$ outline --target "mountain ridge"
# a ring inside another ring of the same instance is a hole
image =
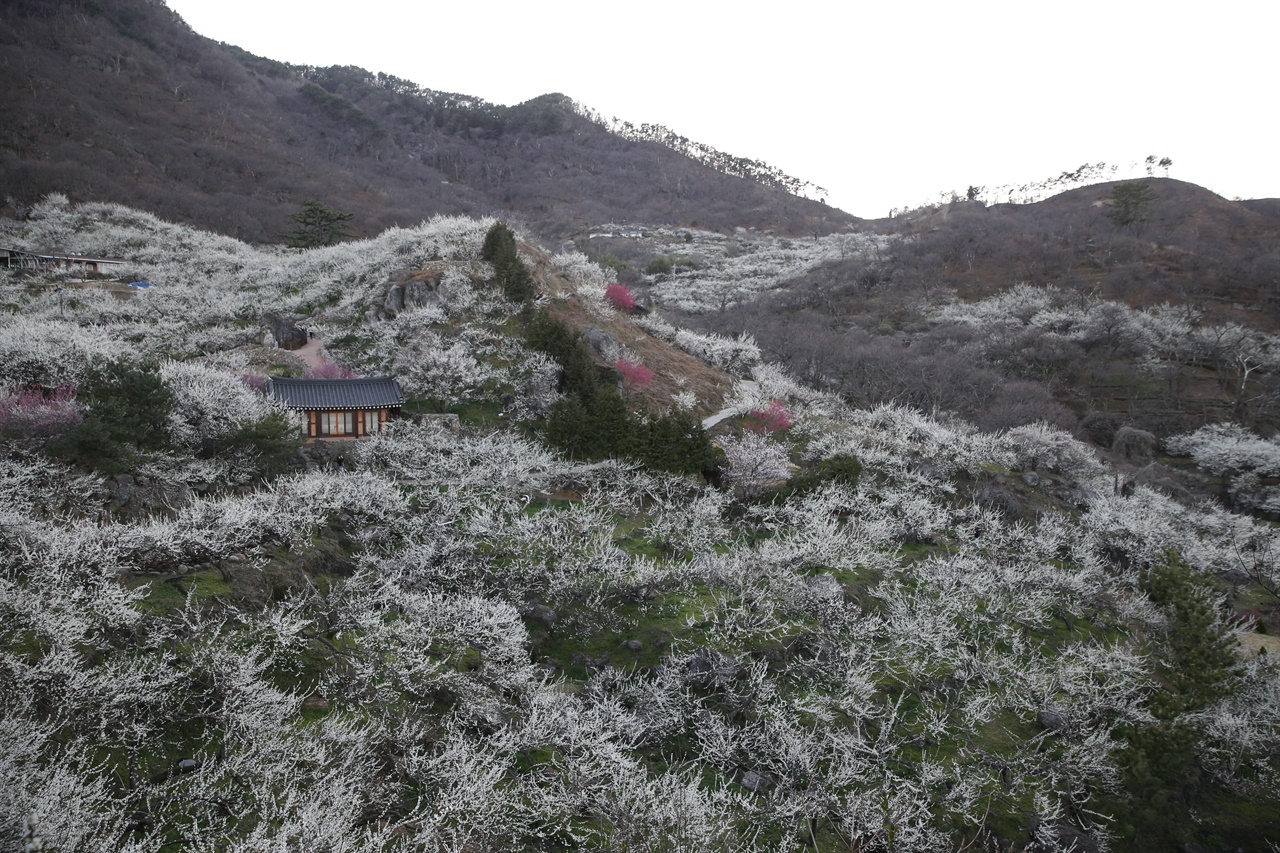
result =
[[[25,0],[0,9],[1,40],[18,58],[0,70],[0,85],[12,119],[0,137],[0,166],[6,174],[6,203],[17,213],[52,191],[80,200],[123,202],[253,242],[274,242],[290,227],[288,217],[308,198],[354,214],[357,233],[367,236],[440,213],[478,216],[498,212],[522,220],[549,239],[565,239],[599,221],[648,217],[711,228],[756,227],[796,233],[829,232],[857,224],[856,217],[786,191],[805,184],[753,160],[686,145],[701,161],[673,149],[674,132],[627,139],[563,95],[549,94],[511,107],[498,107],[472,96],[438,92],[392,76],[339,65],[326,68],[291,66],[198,35],[164,4],[109,0],[71,5]],[[708,167],[710,159],[738,176]]]

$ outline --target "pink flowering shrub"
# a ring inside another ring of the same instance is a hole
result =
[[[750,410],[747,414],[744,424],[745,429],[755,433],[766,434],[786,431],[793,423],[790,411],[782,401],[774,400],[765,407]]]
[[[613,365],[623,377],[625,388],[643,387],[649,385],[653,378],[653,372],[642,364],[619,360]]]
[[[60,434],[83,421],[83,415],[75,401],[75,390],[71,385],[61,384],[51,391],[29,386],[19,387],[7,396],[0,398],[0,434],[15,436],[39,436],[46,437]]]
[[[267,384],[267,378],[258,374],[252,373],[246,373],[240,376],[240,380],[244,385],[252,390],[265,393]]]
[[[315,379],[346,379],[355,378],[356,374],[353,370],[341,366],[334,362],[325,362],[318,366],[310,368],[306,371],[306,378]]]
[[[621,283],[614,283],[607,286],[605,292],[605,296],[617,309],[629,312],[637,304],[634,296],[626,285]]]

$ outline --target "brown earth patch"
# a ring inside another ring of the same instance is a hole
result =
[[[1236,653],[1241,659],[1248,660],[1264,653],[1271,657],[1280,655],[1280,637],[1256,633],[1242,633],[1236,635],[1237,644]]]

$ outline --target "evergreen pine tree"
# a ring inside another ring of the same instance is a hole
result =
[[[285,235],[286,245],[292,248],[312,248],[332,245],[351,235],[343,229],[344,224],[353,219],[354,215],[333,210],[314,200],[307,200],[300,211],[289,216],[299,225]]]
[[[529,302],[537,292],[532,276],[519,258],[514,233],[508,226],[501,222],[495,222],[486,235],[481,251],[481,258],[493,266],[495,273],[495,280],[503,290],[506,297],[515,302]]]
[[[613,387],[598,386],[594,398],[590,401],[588,434],[590,439],[589,447],[593,455],[612,457],[620,457],[630,454],[634,445],[633,436],[638,422],[628,414],[624,400]]]
[[[546,429],[546,438],[549,444],[566,452],[571,459],[580,457],[588,451],[588,412],[578,397],[572,395],[566,397],[555,404],[549,413]]]

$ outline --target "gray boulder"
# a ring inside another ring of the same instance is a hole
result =
[[[405,308],[412,308],[435,304],[441,304],[443,300],[438,290],[443,276],[439,272],[428,275],[413,278],[404,283],[403,303]]]
[[[589,345],[605,360],[610,362],[617,361],[621,353],[621,347],[618,341],[611,333],[598,329],[592,329],[586,333],[585,338]]]
[[[288,350],[297,350],[306,344],[308,340],[307,332],[288,319],[269,311],[261,317],[260,326],[270,334],[276,346]]]
[[[417,272],[410,270],[398,270],[392,274],[376,320],[394,316],[403,311],[434,304],[442,304],[443,300],[438,290],[444,275],[438,272]]]
[[[1112,446],[1112,450],[1116,455],[1129,462],[1142,464],[1151,461],[1156,444],[1156,438],[1153,433],[1124,425],[1117,431]]]
[[[725,653],[715,649],[704,647],[696,650],[687,663],[686,682],[696,688],[706,690],[725,687],[733,683],[738,677],[740,666],[734,658]]]
[[[1024,510],[1020,502],[1012,491],[1004,485],[995,481],[981,484],[975,491],[975,499],[981,505],[992,508],[1010,519],[1022,518]]]
[[[405,304],[405,287],[401,284],[393,284],[388,291],[384,303],[385,309],[389,312],[398,312],[404,310]]]
[[[743,787],[755,793],[764,793],[774,786],[774,781],[768,774],[759,772],[754,770],[748,770],[740,777],[739,782]]]

